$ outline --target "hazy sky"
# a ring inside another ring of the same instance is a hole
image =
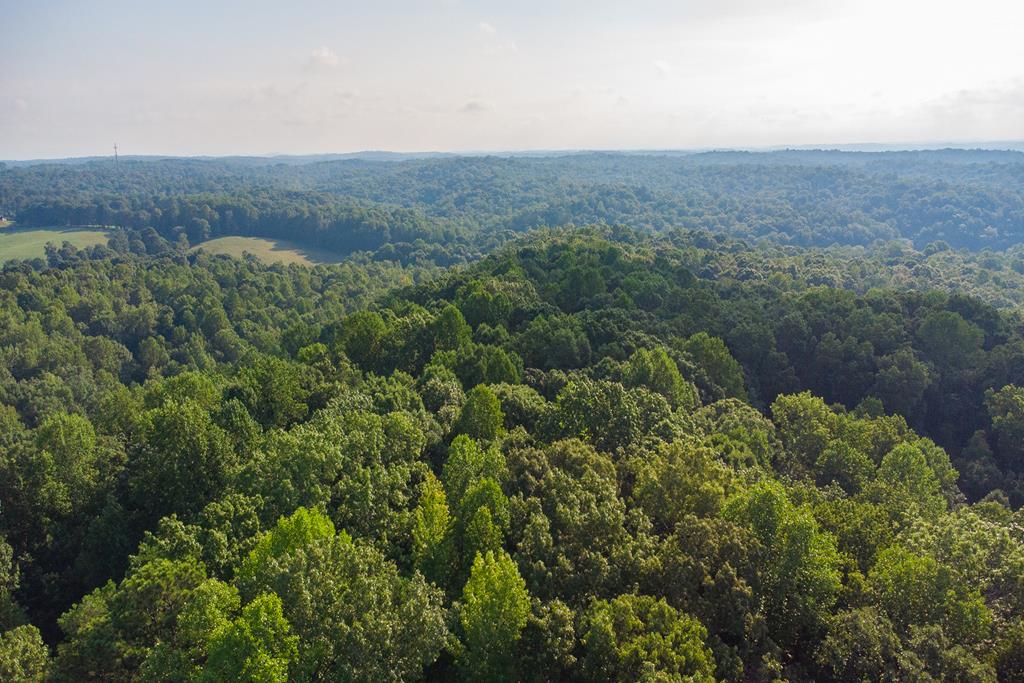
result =
[[[0,159],[109,154],[115,140],[124,154],[243,154],[340,152],[362,150],[511,150],[553,148],[663,148],[1024,139],[1024,0],[776,0],[471,2],[467,0],[333,2],[181,0],[90,1],[0,0]]]

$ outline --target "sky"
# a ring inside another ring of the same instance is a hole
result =
[[[1013,0],[626,0],[478,2],[466,0],[200,1],[0,0],[0,158],[15,159],[107,155],[116,141],[122,154],[210,155],[339,153],[366,150],[419,151],[503,151],[557,149],[687,149],[883,143],[963,142],[1024,139],[1024,2]]]

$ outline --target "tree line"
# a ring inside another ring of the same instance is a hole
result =
[[[0,210],[26,225],[105,224],[138,229],[153,227],[169,239],[184,233],[192,243],[223,233],[285,238],[342,251],[376,248],[389,242],[467,243],[484,252],[513,234],[543,227],[605,223],[658,232],[675,228],[708,230],[730,236],[796,246],[865,245],[897,239],[910,240],[918,250],[935,241],[970,250],[1003,249],[1020,243],[1024,234],[1024,152],[946,151],[911,153],[808,152],[675,154],[581,154],[545,157],[441,157],[394,162],[358,160],[274,162],[239,159],[180,159],[72,164],[46,164],[0,168]]]

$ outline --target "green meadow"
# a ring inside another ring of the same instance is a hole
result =
[[[59,246],[66,241],[78,248],[82,248],[107,242],[107,234],[105,230],[88,227],[56,228],[30,228],[26,229],[6,227],[0,230],[0,262],[16,259],[31,259],[45,256],[45,244],[52,243]]]
[[[194,247],[215,254],[225,254],[240,258],[247,252],[266,264],[279,263],[290,264],[294,263],[309,266],[324,263],[333,263],[341,260],[337,254],[323,250],[311,249],[289,241],[253,237],[225,236],[204,242]]]

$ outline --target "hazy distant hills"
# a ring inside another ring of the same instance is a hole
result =
[[[255,166],[279,164],[299,165],[311,163],[351,160],[392,162],[464,156],[533,157],[555,157],[596,154],[617,154],[635,156],[685,156],[701,158],[705,161],[741,161],[754,159],[770,163],[832,162],[836,160],[863,163],[880,155],[921,158],[940,153],[944,161],[960,160],[964,163],[976,163],[982,161],[1021,161],[1024,150],[1024,141],[994,141],[973,143],[936,143],[917,145],[866,143],[813,146],[790,146],[782,148],[721,149],[639,150],[517,150],[438,152],[403,152],[376,150],[342,153],[304,154],[228,155],[223,156],[205,155],[120,155],[122,161],[152,161],[168,159],[185,159],[219,161]],[[0,160],[9,166],[21,166],[43,164],[79,164],[113,159],[112,155],[46,159]],[[852,155],[837,156],[836,152],[857,153]]]
[[[116,166],[110,157],[41,163],[17,162],[0,174],[0,213],[25,226],[115,225],[135,230],[152,229],[174,243],[183,234],[192,244],[213,237],[237,235],[282,239],[347,252],[421,240],[444,250],[458,240],[457,252],[477,253],[516,234],[539,228],[600,223],[656,232],[682,228],[797,246],[860,245],[905,238],[921,249],[934,241],[971,249],[1004,249],[1024,242],[1024,151],[1008,149],[948,149],[852,152],[840,149],[552,152],[489,154],[406,154],[377,151],[353,154],[264,157],[123,157]],[[448,252],[437,257],[444,263],[461,257]]]

